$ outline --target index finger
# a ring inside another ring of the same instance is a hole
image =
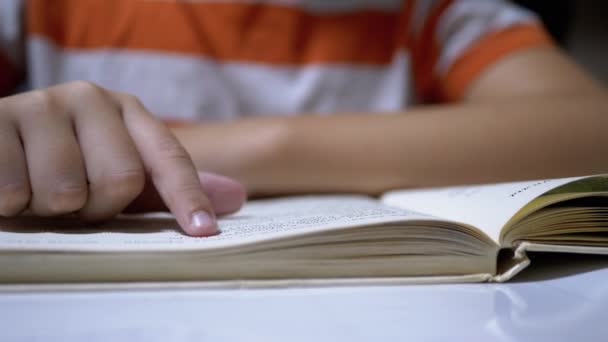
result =
[[[156,189],[169,209],[175,216],[182,229],[191,236],[207,236],[217,234],[218,230],[216,218],[209,200],[203,191],[195,166],[187,152],[164,124],[151,116],[142,104],[136,98],[129,95],[114,93],[122,109],[123,120],[146,169]]]

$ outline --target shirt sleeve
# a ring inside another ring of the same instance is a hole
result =
[[[500,0],[451,0],[429,1],[420,0],[415,2],[411,24],[413,35],[412,55],[414,72],[414,81],[417,95],[421,102],[456,102],[462,99],[471,83],[488,67],[507,55],[516,51],[533,47],[554,44],[542,25],[534,14],[506,1]]]
[[[0,0],[0,95],[5,94],[14,88],[20,80],[21,71],[23,68],[22,13],[24,0]]]

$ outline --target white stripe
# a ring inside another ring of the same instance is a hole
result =
[[[21,27],[21,12],[23,4],[23,0],[0,0],[0,49],[15,63],[19,65],[21,64],[22,53],[23,46],[20,40],[22,36]]]
[[[257,4],[265,4],[287,6],[301,8],[313,12],[341,12],[368,9],[388,11],[394,11],[402,8],[403,0],[141,0],[139,1],[160,2],[188,2],[211,3],[234,3]]]
[[[456,60],[468,48],[484,35],[504,29],[516,24],[533,22],[535,18],[533,14],[516,6],[500,0],[460,0],[453,3],[443,15],[436,36],[440,43],[442,50],[436,69],[437,74],[444,75]]]
[[[139,97],[150,110],[165,118],[184,119],[227,119],[250,115],[294,115],[298,113],[325,113],[351,111],[396,111],[411,103],[409,82],[410,65],[409,56],[404,52],[397,53],[391,65],[383,66],[325,65],[316,65],[297,67],[277,66],[243,63],[220,63],[207,59],[181,55],[112,50],[60,50],[43,38],[34,38],[29,41],[30,83],[32,87],[39,88],[73,80],[89,80],[109,89],[131,93]]]

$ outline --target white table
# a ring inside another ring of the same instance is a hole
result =
[[[435,341],[608,341],[608,267],[608,258],[577,259],[569,263],[562,259],[541,261],[538,267],[520,277],[518,281],[507,284],[478,284],[372,287],[212,290],[208,289],[31,293],[0,293],[0,341],[284,341],[401,341],[412,340]],[[559,269],[550,265],[563,264]]]

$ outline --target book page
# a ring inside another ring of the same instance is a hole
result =
[[[497,243],[499,243],[501,229],[517,211],[535,198],[552,189],[565,184],[581,179],[586,177],[574,177],[570,178],[481,185],[465,186],[431,189],[391,191],[382,197],[382,203],[401,208],[406,208],[446,219],[462,222],[477,227]]]
[[[427,219],[429,218],[407,210],[388,207],[373,199],[361,196],[310,196],[248,202],[238,213],[218,220],[221,234],[207,238],[190,237],[183,234],[171,215],[161,214],[133,217],[122,217],[99,226],[88,226],[72,219],[55,220],[34,218],[0,219],[0,252],[15,250],[121,251],[140,250],[195,250],[227,247],[269,239],[279,238],[325,230],[385,223],[406,220]]]

